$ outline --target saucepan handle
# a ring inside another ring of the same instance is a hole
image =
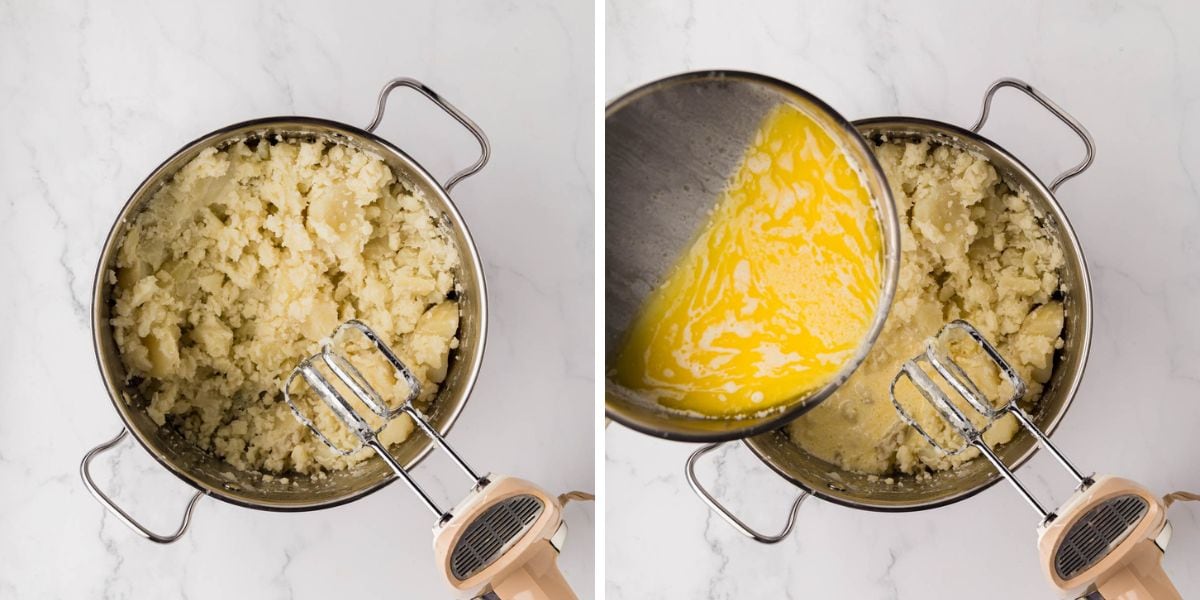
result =
[[[376,112],[372,121],[365,129],[369,132],[373,132],[381,122],[385,111],[388,98],[391,92],[398,87],[406,87],[416,91],[431,101],[452,117],[470,132],[480,145],[481,153],[478,159],[470,166],[454,174],[442,185],[448,193],[457,183],[481,170],[489,160],[491,151],[489,141],[484,133],[477,124],[456,107],[419,81],[411,78],[397,78],[388,82],[381,91],[378,99]]]
[[[701,447],[690,455],[686,464],[686,477],[692,489],[705,503],[709,508],[742,534],[758,542],[765,544],[774,544],[786,538],[792,530],[795,523],[798,511],[802,503],[810,494],[806,491],[802,492],[793,503],[785,526],[778,534],[770,535],[761,533],[752,528],[732,513],[709,493],[700,482],[695,472],[695,464],[702,456],[723,445],[723,443],[713,443]]]
[[[110,440],[99,445],[89,451],[84,457],[80,466],[80,473],[84,483],[89,491],[108,511],[119,519],[128,527],[143,537],[154,542],[162,544],[169,544],[179,539],[186,531],[190,523],[193,510],[199,499],[203,496],[203,492],[196,492],[187,504],[182,520],[177,530],[173,534],[163,535],[154,533],[141,524],[113,502],[108,496],[101,491],[93,480],[90,473],[90,464],[94,457],[112,448],[122,441],[129,432],[124,427],[119,434]]]
[[[1009,87],[1022,91],[1037,102],[1076,133],[1084,143],[1086,154],[1081,162],[1060,174],[1049,185],[1051,192],[1056,192],[1062,183],[1086,170],[1093,163],[1095,156],[1095,146],[1093,138],[1080,122],[1043,94],[1028,83],[1017,78],[1003,78],[992,83],[984,96],[981,113],[975,124],[971,127],[971,131],[978,133],[989,117],[992,99],[999,89]]]

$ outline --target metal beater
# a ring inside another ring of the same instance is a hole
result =
[[[306,425],[324,444],[343,456],[368,447],[380,456],[437,517],[433,531],[435,555],[447,581],[457,590],[470,590],[487,598],[543,600],[572,600],[576,597],[555,563],[566,533],[561,501],[530,482],[511,477],[491,474],[480,476],[459,456],[413,404],[420,391],[419,382],[408,368],[370,327],[353,319],[338,326],[320,352],[302,361],[285,382],[284,396],[297,419]],[[473,483],[467,496],[449,511],[442,510],[390,453],[378,436],[388,422],[401,414],[407,414],[420,430],[441,448]],[[410,390],[398,408],[390,408],[357,368],[333,347],[342,332],[353,330],[361,333],[385,359]],[[297,377],[302,377],[322,401],[361,443],[351,448],[342,448],[324,434],[293,398],[290,388]],[[323,372],[323,368],[382,421],[373,427]]]
[[[989,341],[969,323],[959,320],[946,324],[936,337],[928,339],[923,353],[906,362],[891,383],[890,398],[901,419],[940,452],[955,456],[974,446],[1043,518],[1038,527],[1038,545],[1044,569],[1054,587],[1063,593],[1079,597],[1096,594],[1108,600],[1181,598],[1161,566],[1162,554],[1172,534],[1163,500],[1135,482],[1112,476],[1084,476],[1050,441],[1018,403],[1026,391],[1026,384]],[[1074,494],[1055,511],[1047,511],[986,443],[982,431],[1008,412],[1077,480]],[[963,334],[979,346],[1013,390],[1010,396],[998,407],[986,398],[967,374],[949,355],[950,336]],[[937,412],[965,442],[958,448],[946,448],[930,435],[896,397],[896,384],[907,378]],[[932,379],[923,365],[939,375],[969,406],[984,417],[985,425],[978,428],[963,410]]]

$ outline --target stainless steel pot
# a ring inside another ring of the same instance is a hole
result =
[[[1057,239],[1064,252],[1065,264],[1060,275],[1064,283],[1065,345],[1055,356],[1053,372],[1033,415],[1038,427],[1049,434],[1058,426],[1073,398],[1083,374],[1090,344],[1092,300],[1089,279],[1081,248],[1067,218],[1053,194],[1063,182],[1087,169],[1094,159],[1094,142],[1081,124],[1029,84],[1015,79],[1001,79],[987,89],[980,118],[969,130],[947,123],[911,117],[881,117],[854,122],[862,137],[870,141],[880,137],[928,139],[962,148],[988,158],[1008,184],[1027,192],[1047,231]],[[690,485],[706,504],[741,533],[763,543],[777,543],[791,531],[801,502],[810,495],[854,508],[884,511],[908,511],[939,507],[969,497],[1002,479],[985,461],[973,461],[954,471],[935,473],[929,478],[899,477],[895,484],[845,470],[815,457],[793,443],[786,433],[778,429],[743,439],[744,444],[770,468],[803,491],[794,502],[786,524],[779,534],[764,534],[743,523],[706,490],[696,476],[695,465],[699,458],[722,444],[705,445],[693,453],[686,464],[686,474]],[[1078,165],[1059,175],[1047,186],[1026,166],[1000,146],[977,133],[987,121],[994,93],[1007,86],[1025,92],[1079,135],[1086,147],[1086,157]],[[1034,438],[1023,431],[1009,443],[997,449],[1000,457],[1013,469],[1029,459],[1037,449]],[[622,421],[610,408],[610,416]]]
[[[374,118],[365,129],[324,119],[291,116],[259,119],[227,126],[190,142],[154,170],[136,189],[116,219],[103,248],[94,278],[92,309],[93,340],[98,363],[110,398],[126,427],[116,437],[88,452],[81,464],[81,474],[90,492],[113,514],[142,536],[160,543],[174,542],[186,531],[195,503],[204,495],[249,508],[277,511],[299,511],[327,508],[362,498],[395,480],[394,472],[376,457],[351,469],[331,473],[325,478],[292,478],[291,483],[265,479],[260,472],[235,469],[223,460],[188,443],[173,428],[156,426],[144,409],[149,402],[126,384],[126,374],[110,328],[111,288],[107,276],[131,220],[175,173],[206,148],[223,147],[243,140],[271,136],[303,139],[326,138],[372,152],[381,157],[397,175],[422,192],[460,251],[461,263],[456,274],[460,304],[459,348],[452,352],[446,377],[426,417],[443,436],[449,431],[469,396],[480,367],[486,334],[486,291],[481,262],[465,222],[447,193],[460,181],[482,169],[491,154],[486,136],[473,121],[422,83],[404,77],[389,82],[380,93]],[[129,432],[164,467],[198,490],[189,502],[177,532],[164,535],[149,531],[98,489],[88,469],[94,457],[119,443]],[[436,104],[466,128],[478,141],[482,153],[474,164],[450,177],[443,186],[406,152],[372,133],[382,120],[390,91],[400,87],[412,89]],[[392,451],[393,456],[409,470],[431,451],[431,440],[415,434]]]

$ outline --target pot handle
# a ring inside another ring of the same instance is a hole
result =
[[[129,432],[124,427],[119,434],[110,440],[99,445],[90,450],[84,457],[80,466],[80,474],[87,489],[108,511],[119,519],[127,526],[143,537],[156,543],[167,544],[174,542],[184,535],[190,523],[193,510],[199,499],[203,496],[203,492],[197,491],[187,504],[182,520],[178,528],[174,533],[167,535],[156,534],[142,525],[117,505],[97,487],[90,474],[90,463],[94,457],[110,449],[122,441]]]
[[[1015,78],[1002,78],[991,84],[984,97],[981,114],[976,122],[971,128],[972,132],[978,133],[988,118],[993,97],[998,90],[1004,87],[1009,87],[1020,90],[1040,104],[1077,134],[1084,143],[1086,154],[1081,162],[1057,176],[1050,184],[1050,191],[1055,192],[1066,181],[1080,174],[1090,167],[1095,157],[1095,147],[1093,138],[1080,122],[1043,94],[1026,82]]]
[[[386,108],[387,100],[391,92],[398,87],[408,87],[418,92],[431,101],[465,127],[474,137],[480,145],[481,154],[474,164],[454,174],[443,185],[448,193],[457,183],[481,170],[489,160],[491,152],[490,144],[486,136],[476,123],[457,108],[421,82],[411,78],[397,78],[388,82],[381,91],[378,98],[376,113],[370,124],[365,127],[366,131],[373,132],[381,122]]]
[[[723,441],[702,446],[690,455],[686,463],[685,473],[689,484],[695,493],[707,504],[709,508],[742,534],[758,542],[765,544],[774,544],[786,538],[790,533],[795,523],[798,511],[803,501],[809,496],[809,492],[803,491],[793,503],[785,526],[778,534],[772,535],[760,533],[749,526],[733,514],[709,493],[699,481],[695,471],[695,464],[702,456],[723,445]]]

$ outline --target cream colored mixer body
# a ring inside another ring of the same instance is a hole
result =
[[[1162,568],[1161,563],[1172,529],[1166,518],[1166,507],[1160,498],[1133,481],[1113,476],[1101,476],[1067,500],[1058,510],[1056,518],[1039,527],[1039,550],[1046,573],[1052,584],[1064,594],[1076,596],[1096,591],[1107,600],[1176,599],[1181,597]]]

